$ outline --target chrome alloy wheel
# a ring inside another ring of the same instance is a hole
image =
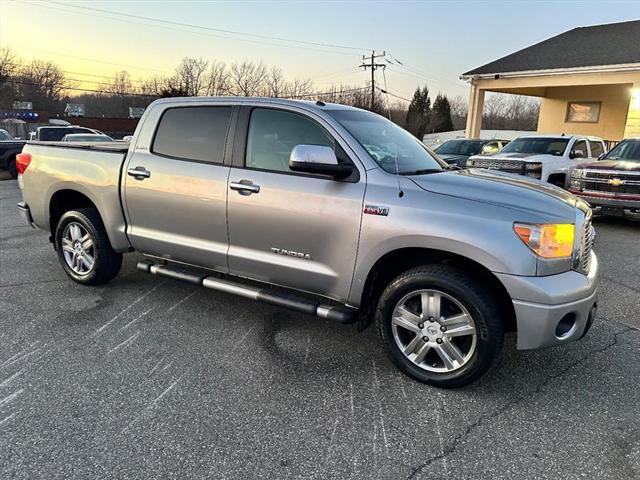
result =
[[[86,229],[80,224],[76,222],[71,222],[65,226],[62,237],[62,249],[65,260],[68,266],[78,275],[87,275],[93,268],[95,261],[95,252],[93,240]]]
[[[409,360],[419,367],[427,371],[437,373],[448,373],[459,369],[468,363],[475,352],[477,341],[475,324],[467,309],[451,295],[436,290],[425,289],[414,291],[404,296],[398,303],[393,311],[392,324],[393,337],[398,347]]]

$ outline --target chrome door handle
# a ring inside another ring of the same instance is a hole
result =
[[[141,166],[137,166],[134,168],[130,168],[126,171],[128,175],[133,177],[138,180],[143,180],[144,178],[148,178],[151,176],[151,172],[145,169],[145,167]]]
[[[260,193],[260,186],[252,183],[248,180],[241,180],[237,182],[230,182],[229,187],[230,189],[238,191],[240,194],[249,195],[252,193]]]

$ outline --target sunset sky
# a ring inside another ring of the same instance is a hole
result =
[[[288,78],[312,78],[318,90],[337,84],[362,85],[368,80],[368,74],[357,68],[363,54],[384,50],[405,65],[390,65],[386,72],[388,90],[410,97],[416,85],[427,83],[432,91],[442,91],[451,96],[467,95],[467,86],[457,78],[462,72],[574,27],[640,18],[639,2],[377,2],[212,2],[146,1],[32,1],[0,0],[0,45],[11,48],[25,60],[36,58],[54,61],[84,88],[93,88],[119,70],[127,70],[135,81],[154,75],[168,75],[183,56],[193,56],[230,63],[247,59],[281,67]],[[154,19],[186,24],[178,25],[158,22]],[[383,83],[381,71],[378,80]]]

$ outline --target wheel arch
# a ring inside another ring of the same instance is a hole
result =
[[[51,196],[49,200],[48,210],[49,218],[49,225],[51,234],[50,241],[53,241],[53,235],[60,219],[64,213],[81,208],[91,208],[95,209],[102,220],[102,216],[99,209],[94,201],[85,194],[77,190],[65,188],[55,191]]]
[[[506,321],[505,331],[516,331],[515,311],[510,297],[505,287],[496,275],[483,265],[475,260],[457,253],[432,248],[418,247],[407,247],[393,250],[386,253],[379,258],[368,272],[360,298],[360,309],[361,313],[360,328],[364,328],[371,323],[379,298],[387,284],[403,272],[418,265],[429,264],[444,264],[456,267],[472,275],[477,278],[494,293]]]

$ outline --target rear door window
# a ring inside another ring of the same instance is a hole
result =
[[[589,144],[590,144],[591,152],[591,157],[598,157],[602,154],[604,153],[604,147],[603,149],[602,143],[595,141],[590,141]]]
[[[167,109],[161,117],[152,145],[152,153],[178,159],[219,164],[223,163],[225,144],[231,116],[232,106],[212,106],[210,107],[179,107]]]

